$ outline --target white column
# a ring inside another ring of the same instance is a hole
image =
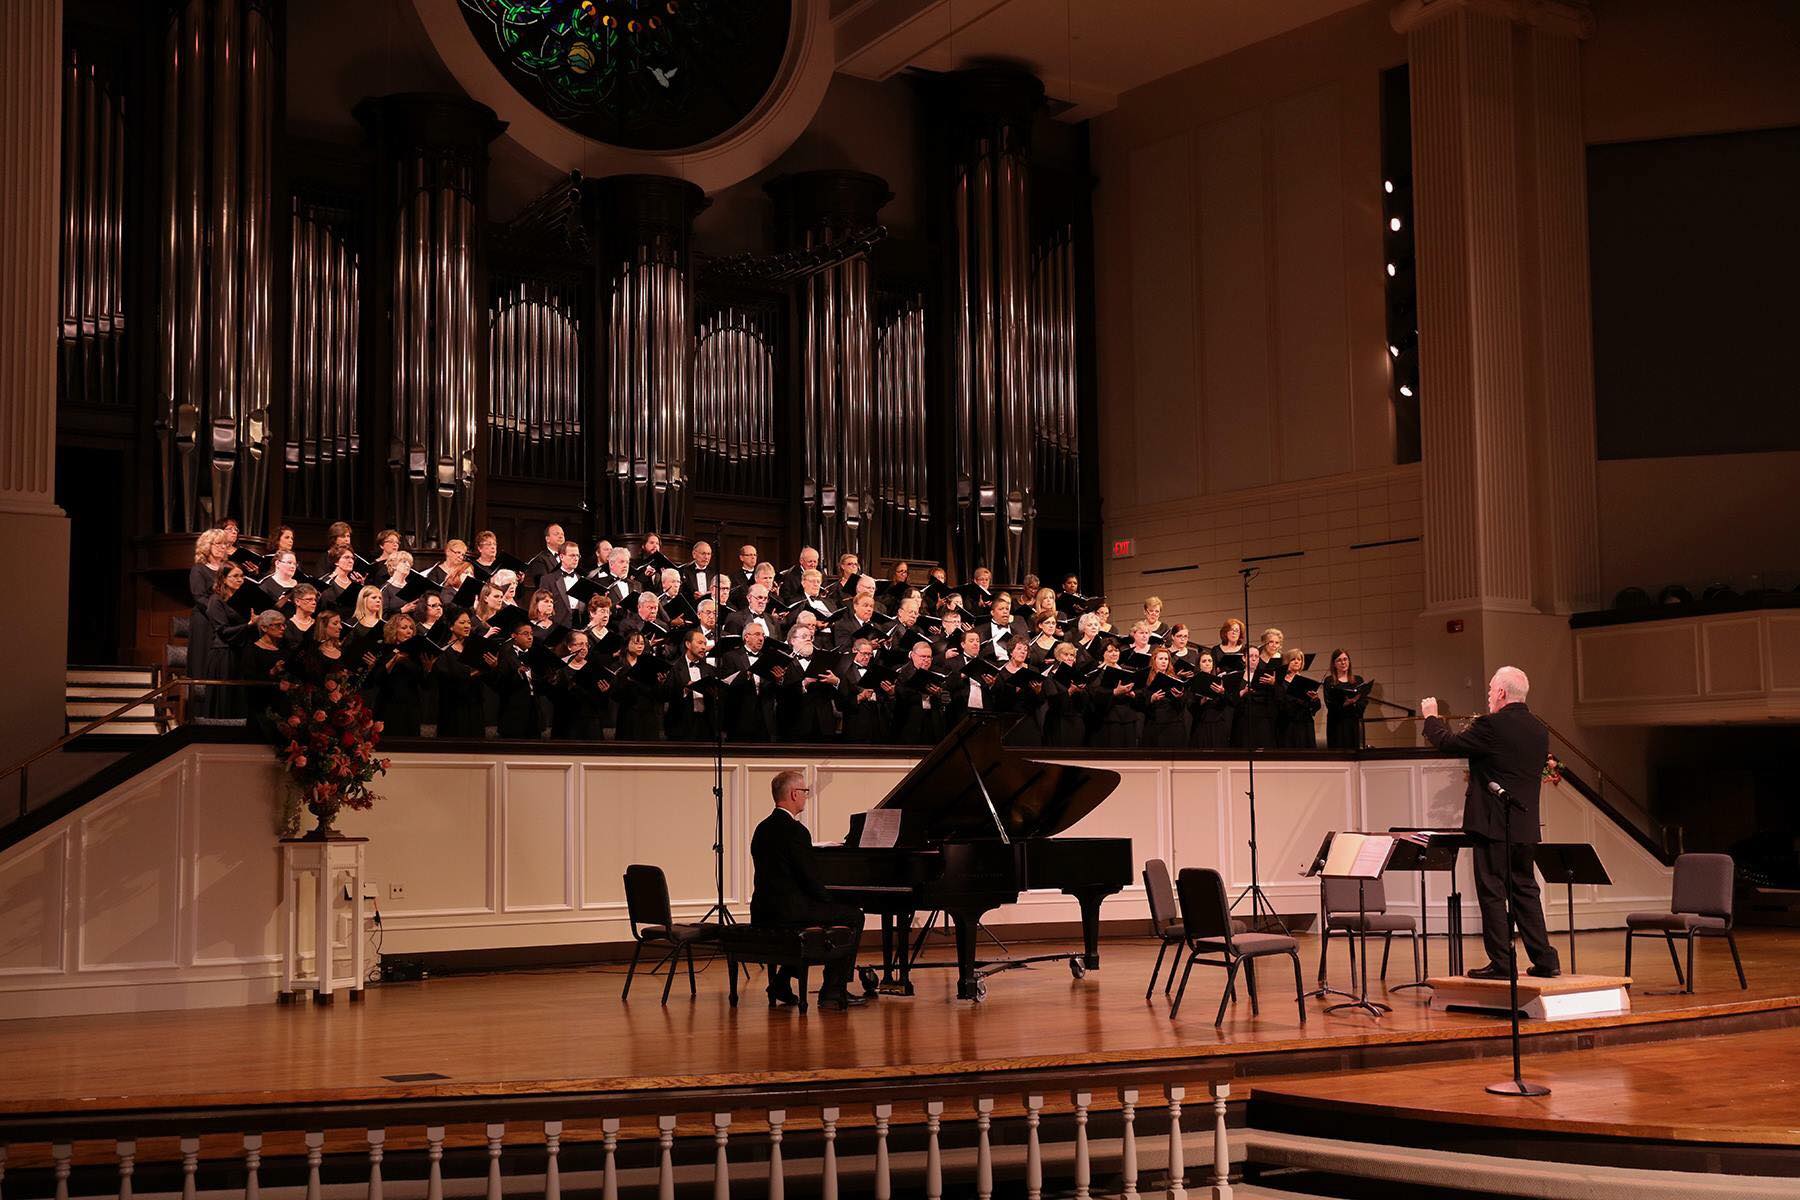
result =
[[[0,192],[0,560],[30,564],[31,587],[0,591],[0,627],[26,632],[13,641],[16,657],[7,688],[0,691],[0,767],[60,736],[67,635],[68,521],[54,501],[58,230],[63,0],[0,4],[0,174],[7,184]],[[0,804],[15,800],[9,791]]]

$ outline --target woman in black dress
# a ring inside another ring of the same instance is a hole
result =
[[[1282,698],[1277,738],[1285,749],[1317,749],[1316,716],[1321,706],[1319,685],[1304,680],[1305,653],[1297,647],[1286,651],[1284,658],[1284,675],[1281,691]]]
[[[1090,745],[1103,747],[1130,748],[1137,746],[1139,715],[1136,689],[1133,682],[1115,680],[1109,683],[1103,678],[1106,667],[1119,667],[1120,653],[1116,642],[1107,641],[1101,652],[1100,669],[1089,684],[1087,692],[1089,709],[1094,725]]]
[[[249,726],[265,737],[272,737],[276,716],[285,717],[285,712],[275,713],[276,708],[284,708],[279,684],[288,676],[288,659],[293,651],[285,638],[287,620],[276,610],[264,610],[253,621],[256,637],[243,650],[238,663],[238,675],[252,685],[242,689]]]
[[[314,627],[311,643],[300,656],[297,674],[302,681],[316,685],[333,675],[348,678],[352,665],[345,655],[342,643],[344,624],[342,615],[337,610],[327,610],[319,618]]]
[[[1053,685],[1038,677],[1030,662],[1030,643],[1021,638],[1014,638],[1009,647],[1007,660],[1002,667],[993,687],[995,711],[1017,713],[1022,718],[1007,731],[1003,740],[1005,744],[1016,746],[1039,746],[1043,744],[1044,711],[1048,702],[1047,692]]]
[[[1055,679],[1056,687],[1046,707],[1044,735],[1044,745],[1071,748],[1084,746],[1087,742],[1087,690],[1080,681],[1078,661],[1079,652],[1074,643],[1065,641],[1056,646],[1046,671]]]
[[[324,607],[342,609],[346,606],[341,602],[346,595],[355,596],[364,582],[364,576],[355,570],[356,555],[346,544],[337,551],[331,568],[321,582],[321,599]]]
[[[1139,689],[1144,720],[1140,744],[1143,748],[1166,749],[1180,749],[1186,745],[1188,732],[1186,724],[1188,702],[1185,689],[1179,679],[1172,673],[1170,651],[1165,647],[1158,647],[1150,653],[1150,665],[1143,685]]]
[[[388,620],[384,629],[383,644],[376,663],[369,673],[367,689],[375,717],[383,723],[383,736],[420,737],[424,714],[424,695],[431,679],[431,656],[424,661],[410,652],[409,643],[418,636],[417,624],[411,614],[399,613]]]
[[[478,671],[464,658],[464,652],[473,631],[473,620],[468,612],[459,612],[450,618],[450,639],[439,657],[433,675],[439,697],[437,737],[481,739],[485,734],[484,692]]]
[[[645,656],[645,637],[641,630],[633,630],[625,635],[625,648],[616,659],[619,680],[616,698],[618,706],[617,738],[630,741],[664,741],[664,714],[666,702],[669,698],[667,681],[674,671],[665,660]]]
[[[1270,749],[1278,746],[1277,727],[1282,688],[1277,675],[1260,662],[1259,649],[1254,646],[1246,646],[1243,670],[1227,677],[1226,685],[1235,707],[1232,732],[1232,746],[1239,748]]]
[[[1230,747],[1233,709],[1227,690],[1227,679],[1214,670],[1214,653],[1210,650],[1201,650],[1198,655],[1196,671],[1188,685],[1192,718],[1189,742],[1190,747],[1200,749],[1221,749]]]
[[[189,583],[190,594],[196,614],[203,611],[217,581],[220,570],[229,557],[230,545],[217,529],[203,531],[196,539]]]
[[[1353,672],[1351,657],[1346,649],[1333,649],[1330,668],[1324,683],[1323,698],[1327,716],[1327,748],[1341,750],[1356,750],[1362,748],[1364,714],[1369,698],[1364,679]]]
[[[198,619],[190,628],[189,674],[197,678],[227,680],[235,677],[239,651],[249,640],[251,627],[247,617],[230,601],[245,583],[244,571],[237,564],[227,562],[220,571]],[[196,715],[214,719],[244,718],[248,710],[241,688],[207,688],[195,701]]]
[[[285,636],[286,644],[291,651],[299,652],[310,642],[317,620],[320,593],[314,585],[302,583],[295,586],[292,593],[293,613],[287,618]]]
[[[1059,642],[1059,619],[1053,607],[1048,611],[1034,610],[1033,620],[1036,633],[1028,645],[1028,664],[1035,669],[1042,670],[1051,660],[1055,649]]]
[[[608,736],[615,709],[611,696],[611,682],[589,672],[591,643],[586,631],[577,630],[568,634],[563,649],[566,655],[561,666],[553,671],[547,688],[552,706],[552,736],[559,739],[584,740],[600,740]]]

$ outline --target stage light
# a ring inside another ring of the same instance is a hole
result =
[[[1400,217],[1396,216],[1389,219],[1389,229],[1393,232],[1399,232],[1402,227],[1402,222]]]
[[[1408,384],[1402,384],[1399,388],[1399,393],[1404,397],[1412,397],[1414,393],[1412,387]]]
[[[1397,345],[1390,343],[1388,348],[1390,356],[1397,359],[1401,353],[1400,349]]]
[[[1396,276],[1397,272],[1396,264],[1392,262],[1386,263],[1386,273],[1391,278]]]
[[[1390,179],[1384,181],[1384,190],[1387,194],[1391,194],[1394,192],[1395,188],[1394,182]]]

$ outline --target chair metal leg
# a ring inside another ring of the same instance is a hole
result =
[[[1215,1020],[1215,1028],[1220,1027],[1230,998],[1231,988],[1234,984],[1239,962],[1237,958],[1228,958],[1227,969],[1227,991],[1222,995],[1218,1011]]]
[[[1672,934],[1665,931],[1664,939],[1677,979],[1678,984],[1682,985],[1684,991],[1692,991],[1683,974],[1681,962],[1674,944]]]
[[[1745,975],[1738,949],[1735,942],[1735,936],[1733,930],[1727,929],[1726,937],[1740,983],[1740,989],[1747,990],[1747,979]]]
[[[1150,1001],[1161,974],[1165,955],[1169,945],[1167,938],[1163,938],[1160,942],[1157,958],[1149,981],[1146,988],[1145,999]]]
[[[1168,966],[1168,972],[1163,985],[1163,993],[1165,998],[1169,997],[1174,987],[1177,970],[1180,964],[1182,953],[1186,947],[1184,942],[1177,940],[1170,943],[1175,949],[1175,953],[1171,956]]]
[[[670,995],[674,979],[679,965],[678,961],[681,953],[681,947],[677,944],[658,964],[657,970],[667,965],[667,971],[664,988],[662,994],[662,1003],[666,1005]]]
[[[1170,1015],[1172,1020],[1176,1017],[1183,999],[1197,952],[1191,952],[1182,973],[1180,986],[1176,991],[1170,1010]]]
[[[1685,988],[1686,994],[1693,994],[1696,982],[1694,963],[1694,959],[1696,936],[1694,930],[1690,929],[1687,934],[1687,979]]]
[[[1384,933],[1382,957],[1380,972],[1380,980],[1384,985],[1386,980],[1391,948],[1392,931]]]
[[[1244,970],[1253,1016],[1260,1016],[1260,1008],[1256,978],[1256,959],[1252,957],[1243,959]]]
[[[1628,979],[1631,975],[1632,951],[1636,933],[1628,928],[1625,950],[1624,969],[1623,973]]]
[[[1306,1022],[1306,998],[1302,978],[1301,964],[1297,949],[1289,952],[1293,962],[1296,991],[1296,999],[1300,1022],[1303,1026]]]
[[[693,954],[693,946],[690,941],[685,948],[686,952],[687,970],[690,986],[690,998],[697,997],[697,986]]]
[[[636,943],[626,979],[621,996],[622,1000],[627,999],[639,961],[643,947],[642,941]]]

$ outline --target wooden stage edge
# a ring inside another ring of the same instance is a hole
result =
[[[885,998],[849,1014],[766,1009],[758,977],[736,1011],[725,1005],[722,961],[702,973],[699,997],[689,1000],[683,978],[667,1007],[657,1004],[661,980],[640,975],[629,1003],[619,1000],[622,971],[604,968],[509,973],[379,987],[362,1005],[274,1006],[0,1021],[0,1114],[93,1113],[287,1104],[348,1104],[473,1096],[646,1095],[652,1092],[802,1088],[977,1079],[1008,1091],[1008,1075],[1191,1066],[1252,1079],[1499,1058],[1508,1053],[1507,1022],[1489,1016],[1431,1011],[1420,992],[1376,993],[1396,1008],[1384,1019],[1329,1015],[1312,999],[1304,1026],[1296,1018],[1290,973],[1264,968],[1260,1018],[1240,999],[1219,1030],[1213,1026],[1223,972],[1197,967],[1179,1021],[1170,1021],[1165,998],[1143,999],[1155,945],[1141,938],[1103,942],[1103,970],[1077,982],[1062,970],[1009,971],[992,980],[987,1004],[949,1002],[950,972],[932,972],[915,998]],[[1679,995],[1647,970],[1639,978],[1631,1012],[1525,1025],[1527,1054],[1544,1054],[1800,1027],[1800,937],[1788,931],[1745,930],[1741,939],[1752,988],[1739,991],[1722,948],[1703,947],[1699,995]],[[1622,934],[1581,935],[1583,968],[1618,969]],[[1301,938],[1306,987],[1315,982],[1316,938]],[[395,1081],[389,1076],[430,1071],[438,1081]]]

